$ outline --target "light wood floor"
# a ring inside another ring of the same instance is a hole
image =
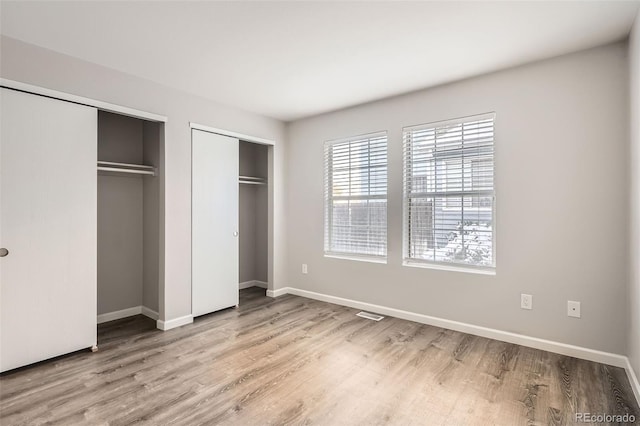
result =
[[[139,316],[100,325],[99,330],[99,353],[80,352],[0,375],[0,421],[1,425],[76,424],[176,424],[185,425],[208,424],[311,424],[334,425],[355,424],[476,425],[573,424],[575,412],[640,415],[625,373],[622,369],[393,318],[376,322],[354,316],[357,310],[289,295],[274,299],[266,298],[262,289],[253,288],[241,291],[241,307],[198,318],[193,324],[166,332],[156,331],[154,321]]]

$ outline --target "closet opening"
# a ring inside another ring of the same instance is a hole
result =
[[[240,140],[239,147],[239,289],[255,287],[267,288],[268,278],[268,156],[269,146]]]
[[[160,284],[161,256],[161,190],[162,162],[161,155],[164,133],[164,124],[98,110],[97,206],[97,302],[98,324],[140,314],[155,320],[159,319],[161,288]]]
[[[274,141],[207,127],[191,123],[192,135],[192,282],[192,314],[194,318],[241,305],[240,291],[250,287],[269,288],[273,272],[273,200],[274,194],[273,175]]]

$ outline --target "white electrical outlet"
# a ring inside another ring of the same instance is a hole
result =
[[[302,273],[304,274],[308,274],[308,268],[307,264],[302,264]]]
[[[532,308],[532,295],[526,294],[521,294],[521,308],[524,309],[531,310]]]
[[[580,302],[576,301],[568,301],[567,304],[567,315],[570,317],[580,318],[581,316],[581,311]]]

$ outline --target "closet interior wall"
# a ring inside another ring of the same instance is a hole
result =
[[[125,310],[138,309],[149,316],[157,318],[159,307],[159,181],[158,177],[112,172],[98,172],[98,264],[98,316]],[[98,111],[98,160],[111,162],[153,166],[158,168],[160,159],[160,141],[161,124],[111,113]]]
[[[244,141],[239,142],[239,175],[247,177],[262,178],[263,182],[258,184],[244,183],[239,183],[239,270],[239,279],[241,287],[256,285],[265,287],[268,280],[268,188],[266,183],[268,175],[268,146]]]

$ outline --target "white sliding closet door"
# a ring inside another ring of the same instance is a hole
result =
[[[0,259],[0,370],[4,371],[88,347],[96,344],[96,246],[96,190],[97,112],[94,108],[6,89],[0,89],[0,246],[9,252]]]
[[[192,134],[192,315],[197,316],[233,306],[238,304],[239,291],[238,287],[239,269],[238,211],[239,195],[239,140],[233,138],[193,129]]]

